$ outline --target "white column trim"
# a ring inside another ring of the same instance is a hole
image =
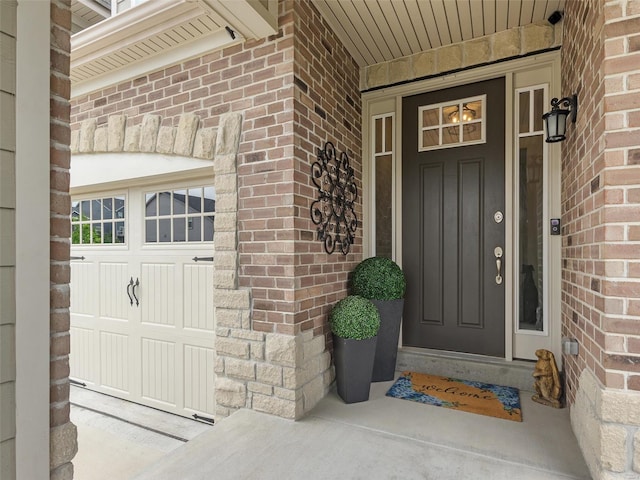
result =
[[[16,121],[16,362],[16,480],[49,479],[49,447],[50,319],[50,211],[50,182],[49,178],[50,160],[50,110],[49,106],[50,84],[50,3],[37,0],[21,0],[17,6]]]

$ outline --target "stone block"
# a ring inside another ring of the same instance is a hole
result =
[[[192,154],[194,142],[200,121],[198,116],[192,113],[181,114],[177,128],[173,151],[175,155],[187,156],[191,156]]]
[[[559,22],[554,25],[554,41],[553,45],[554,47],[561,46],[563,43],[563,28],[564,22]]]
[[[124,150],[125,135],[126,117],[123,113],[118,115],[111,115],[108,119],[108,152],[120,152]]]
[[[214,289],[214,303],[218,308],[235,309],[250,309],[250,295],[248,290],[228,290]]]
[[[600,408],[600,415],[603,421],[628,425],[640,426],[640,392],[633,391],[610,390],[606,389],[602,391],[599,404]]]
[[[492,53],[491,60],[493,61],[520,55],[520,31],[516,28],[510,29],[495,33],[492,37]]]
[[[234,213],[238,211],[238,201],[236,192],[230,193],[217,193],[216,204],[216,213]]]
[[[469,41],[463,43],[464,53],[464,66],[477,65],[489,62],[491,57],[491,50],[489,37],[484,37]]]
[[[247,380],[256,380],[256,363],[253,361],[230,358],[225,358],[225,372],[226,376]]]
[[[311,381],[304,385],[302,389],[304,410],[305,412],[309,411],[324,397],[325,393],[324,383],[323,380],[323,376],[318,376]]]
[[[278,397],[287,400],[291,401],[295,401],[302,396],[302,389],[294,390],[287,389],[278,387],[273,387],[273,394]]]
[[[299,353],[297,337],[288,335],[270,333],[266,335],[265,353],[267,360],[273,363],[284,366],[295,367],[301,363],[302,352]]]
[[[217,337],[215,341],[215,345],[216,353],[219,355],[229,356],[238,358],[249,359],[250,350],[249,347],[249,342],[232,338],[221,338]]]
[[[215,149],[216,155],[236,154],[238,149],[239,142],[242,124],[242,115],[237,113],[227,113],[221,116],[218,131],[216,137],[216,142]]]
[[[442,73],[458,69],[463,66],[462,59],[462,44],[455,44],[439,48],[436,50],[437,60],[437,69],[438,73]]]
[[[217,212],[215,218],[215,227],[216,231],[237,232],[237,214],[234,212]]]
[[[264,343],[262,342],[251,342],[250,344],[251,358],[255,360],[259,360],[264,361],[265,359],[265,352]]]
[[[225,377],[218,376],[216,379],[215,386],[216,404],[229,408],[242,408],[246,406],[247,394],[247,388],[245,384]]]
[[[277,366],[268,364],[256,364],[256,377],[257,381],[271,385],[276,386],[281,386],[283,381],[283,371],[282,367]]]
[[[164,154],[171,154],[173,151],[173,147],[175,139],[176,132],[174,127],[168,126],[161,126],[159,130],[156,145],[156,152]]]
[[[265,395],[271,396],[274,392],[272,391],[274,390],[272,386],[260,383],[254,382],[248,382],[247,387],[249,392],[255,393],[259,393]]]
[[[242,328],[246,330],[250,330],[252,328],[251,315],[251,311],[248,309],[246,309],[240,312],[240,313],[242,320]]]
[[[50,431],[50,469],[53,470],[62,465],[71,461],[77,452],[78,447],[77,442],[77,431],[76,426],[70,422],[65,424],[51,428]]]
[[[215,329],[216,336],[219,337],[225,338],[230,336],[230,334],[231,330],[228,328],[219,327]]]
[[[308,342],[304,342],[303,357],[306,360],[316,357],[324,352],[325,348],[325,340],[323,335],[319,335]]]
[[[96,129],[94,139],[94,152],[99,153],[103,153],[108,151],[108,130],[106,126]]]
[[[223,194],[237,194],[237,175],[235,172],[231,173],[222,173],[215,171],[215,182],[216,192],[218,195]],[[216,203],[216,208],[218,208],[217,201]]]
[[[216,325],[220,327],[235,328],[241,328],[242,322],[241,316],[239,311],[234,309],[216,308],[215,313]]]
[[[218,375],[223,375],[225,370],[225,358],[221,356],[216,356],[216,358],[214,368],[214,372]]]
[[[554,29],[551,25],[545,24],[547,25],[533,23],[520,27],[521,35],[521,53],[524,54],[530,53],[547,49],[553,46],[554,38]]]
[[[237,289],[237,276],[235,271],[229,270],[214,270],[214,287],[220,289]]]
[[[70,150],[72,154],[80,153],[79,152],[79,143],[80,131],[78,130],[72,130],[71,132],[70,145]]]
[[[272,396],[268,396],[259,394],[254,394],[252,404],[254,410],[263,412],[289,419],[296,419],[296,402]]]
[[[601,460],[601,464],[604,469],[616,472],[625,472],[627,463],[627,432],[626,428],[617,425],[603,424],[600,430],[602,453]]]
[[[414,78],[411,62],[411,57],[403,57],[393,61],[389,63],[389,83],[392,84],[408,80]]]
[[[263,332],[249,331],[240,329],[232,331],[232,337],[247,340],[255,342],[259,342],[264,343],[264,339],[265,335]]]
[[[141,125],[134,125],[136,126],[131,126],[126,129],[125,135],[124,152],[139,152],[140,148],[140,143]]]
[[[633,469],[636,473],[640,473],[640,430],[636,430],[634,437],[633,446]]]
[[[225,269],[236,270],[238,261],[237,256],[237,252],[233,251],[220,251],[216,250],[214,257],[214,265],[216,269]]]
[[[432,75],[436,73],[435,62],[436,58],[435,53],[432,49],[431,51],[422,52],[412,56],[413,72],[416,78],[418,78]]]
[[[147,115],[143,118],[140,136],[140,152],[145,152],[150,153],[156,151],[156,146],[161,119],[161,115]]]
[[[367,88],[370,88],[387,85],[389,82],[388,77],[389,79],[388,71],[389,73],[389,65],[387,62],[368,66],[366,72],[366,78]]]
[[[235,174],[237,171],[237,157],[236,153],[228,154],[223,155],[216,152],[214,158],[214,171],[216,176],[224,174]]]
[[[216,136],[216,129],[212,128],[202,128],[197,131],[194,142],[193,151],[193,157],[204,159],[214,159]]]
[[[588,395],[582,388],[584,373],[581,377],[580,386],[576,395],[576,399],[570,411],[571,425],[579,444],[585,460],[591,472],[599,471],[599,461],[601,453],[600,420],[596,414],[595,405],[590,400]]]
[[[50,473],[50,480],[72,480],[73,478],[74,468],[72,463],[66,463],[60,466],[54,470]]]
[[[78,151],[81,153],[92,153],[94,148],[95,131],[97,127],[97,121],[94,117],[83,121],[80,129]]]
[[[233,251],[237,250],[237,236],[236,232],[220,232],[216,231],[214,235],[215,235],[215,248],[216,252],[221,251]]]
[[[215,414],[217,418],[225,418],[229,416],[232,413],[238,410],[239,409],[233,409],[225,407],[219,404],[216,404],[216,407]]]

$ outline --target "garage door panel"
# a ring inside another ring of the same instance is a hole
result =
[[[176,268],[175,264],[143,263],[141,266],[141,272],[139,293],[141,313],[141,320],[143,323],[176,326],[176,318],[178,297],[176,294],[175,282]]]
[[[215,376],[214,370],[215,364],[215,351],[211,348],[204,348],[199,346],[189,345],[184,345],[184,407],[197,412],[213,414],[215,409],[215,398],[214,394]]]
[[[204,330],[214,332],[214,314],[213,291],[214,269],[212,265],[188,265],[184,265],[183,282],[184,290],[183,294],[184,310],[184,329]]]
[[[117,390],[123,393],[129,393],[131,382],[130,374],[131,370],[130,341],[128,335],[104,331],[100,331],[100,385]]]
[[[154,338],[142,338],[141,355],[142,372],[144,372],[142,379],[142,396],[148,399],[159,401],[174,406],[176,405],[176,345],[172,342],[161,341]]]
[[[131,270],[128,263],[121,263],[101,262],[99,267],[100,271],[100,283],[99,288],[95,288],[89,293],[92,295],[98,295],[100,299],[100,317],[120,320],[126,320],[130,317],[131,302],[127,290],[131,280]],[[132,287],[129,287],[129,293],[132,294]]]
[[[70,368],[73,378],[87,383],[96,383],[94,368],[95,362],[94,356],[96,351],[95,346],[95,331],[91,328],[84,328],[71,326],[70,331],[70,338],[71,342],[70,346],[71,352],[69,358],[70,364]]]
[[[83,263],[77,262],[71,262],[70,268],[71,272],[71,277],[74,288],[71,293],[71,300],[70,309],[72,313],[76,314],[95,315],[95,303],[92,297],[98,289],[98,285],[96,271],[96,265],[92,262]]]

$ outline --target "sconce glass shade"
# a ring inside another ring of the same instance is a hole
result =
[[[559,100],[556,98],[551,99],[552,110],[546,113],[542,116],[545,126],[547,134],[546,143],[552,143],[562,141],[566,138],[567,119],[570,117],[571,122],[575,124],[577,109],[577,94],[570,97],[566,97]],[[561,106],[566,108],[560,108]]]

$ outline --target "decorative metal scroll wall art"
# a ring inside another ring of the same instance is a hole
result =
[[[319,148],[317,160],[311,166],[312,181],[318,190],[318,199],[313,202],[310,209],[311,219],[317,226],[318,240],[323,240],[325,251],[329,254],[333,253],[337,246],[343,254],[347,255],[354,240],[358,222],[354,208],[357,197],[357,189],[354,178],[354,169],[350,166],[347,154],[343,152],[337,155],[334,145],[330,142],[326,142],[323,150]]]

